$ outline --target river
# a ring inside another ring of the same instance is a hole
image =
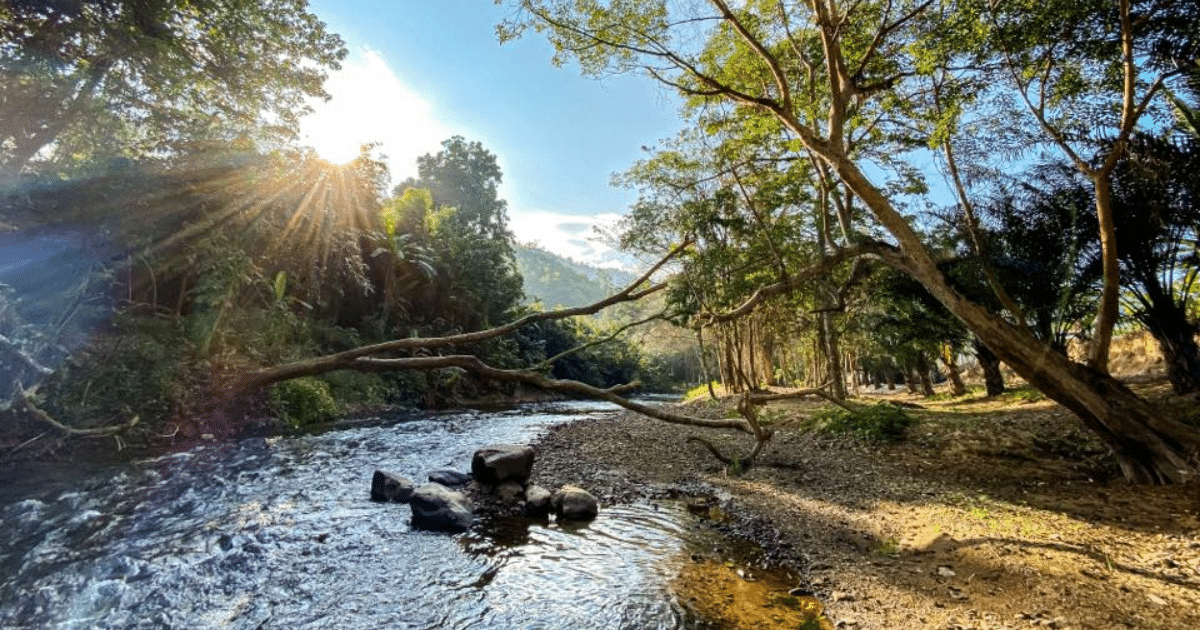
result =
[[[30,476],[0,489],[0,628],[11,629],[341,629],[674,629],[694,626],[668,586],[684,560],[691,530],[686,512],[671,504],[606,505],[593,523],[571,527],[521,519],[483,523],[457,537],[411,530],[409,506],[368,501],[371,476],[378,467],[420,481],[434,468],[468,469],[473,450],[488,443],[529,442],[552,425],[585,416],[601,422],[610,407],[597,403],[573,403],[496,412],[468,412],[400,419],[306,435],[215,444],[145,460],[115,464],[76,463],[55,473]]]

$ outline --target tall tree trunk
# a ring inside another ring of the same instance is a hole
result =
[[[717,399],[714,389],[712,380],[708,369],[706,356],[706,349],[703,338],[703,328],[697,328],[696,332],[697,336],[698,352],[698,358],[700,366],[701,376],[704,381],[708,391],[711,400]]]
[[[906,365],[905,372],[905,383],[909,394],[916,395],[918,392],[918,383],[920,379],[916,373],[917,371],[914,364],[910,363]]]
[[[839,400],[844,400],[846,396],[845,381],[841,363],[842,359],[838,341],[837,332],[833,322],[833,314],[827,310],[820,313],[818,334],[830,385],[830,395]]]
[[[976,338],[973,343],[974,351],[983,372],[987,397],[999,396],[1004,393],[1006,389],[999,359],[983,342]]]
[[[1112,210],[1111,185],[1108,172],[1102,172],[1093,177],[1102,252],[1103,285],[1087,364],[1094,369],[1107,373],[1111,342],[1116,320],[1119,314],[1119,265],[1115,221]]]
[[[955,349],[949,344],[944,344],[940,358],[947,370],[947,375],[952,385],[952,396],[959,397],[965,395],[967,391],[966,387],[961,377],[961,372],[957,362]]]
[[[933,385],[930,376],[930,371],[931,367],[925,354],[922,352],[917,355],[916,361],[914,366],[921,385],[921,389],[923,396],[930,397],[934,395]]]

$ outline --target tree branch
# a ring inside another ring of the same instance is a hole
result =
[[[857,258],[868,257],[878,258],[891,266],[904,270],[908,268],[906,261],[902,258],[902,254],[894,247],[885,243],[874,241],[840,249],[827,257],[779,282],[760,288],[745,301],[733,310],[722,313],[703,314],[699,317],[709,323],[717,323],[735,320],[752,312],[759,304],[774,296],[786,294],[799,288],[806,282],[819,275],[828,272],[844,261]]]
[[[356,369],[356,361],[362,358],[390,352],[441,348],[454,345],[474,343],[502,336],[530,324],[542,321],[562,319],[580,315],[591,315],[615,304],[637,300],[664,289],[667,284],[661,283],[638,290],[661,268],[691,245],[690,239],[672,249],[640,277],[621,291],[590,305],[531,314],[510,323],[485,330],[441,337],[419,338],[408,338],[373,344],[329,355],[302,360],[246,374],[238,381],[232,394],[247,391],[275,382],[330,371],[321,367],[328,365],[336,365],[335,369]],[[312,372],[313,368],[321,371]]]

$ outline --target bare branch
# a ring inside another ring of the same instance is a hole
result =
[[[82,429],[67,426],[59,422],[36,405],[31,397],[36,393],[37,385],[27,390],[20,387],[21,403],[29,414],[35,418],[54,427],[63,432],[73,436],[108,436],[131,428],[140,422],[140,416],[135,415],[127,422],[123,424],[96,428]]]
[[[275,382],[326,371],[310,372],[315,366],[338,365],[335,369],[355,369],[356,361],[362,358],[391,352],[441,348],[456,345],[474,343],[506,335],[527,325],[542,321],[562,319],[575,316],[594,314],[610,306],[624,302],[635,301],[666,288],[666,283],[655,284],[643,289],[638,288],[650,282],[650,278],[665,265],[692,244],[690,239],[671,250],[640,277],[621,291],[590,305],[530,314],[511,323],[480,331],[440,337],[418,338],[408,338],[373,344],[329,355],[302,360],[246,374],[235,386],[238,391],[247,391]]]
[[[760,288],[744,302],[733,310],[722,313],[702,315],[707,323],[717,323],[735,320],[748,314],[768,298],[789,293],[801,287],[804,283],[821,274],[826,273],[844,261],[857,258],[871,257],[879,259],[892,266],[902,270],[910,268],[901,253],[893,246],[880,242],[868,242],[840,249],[827,257],[779,282]]]
[[[618,328],[608,335],[604,337],[576,347],[567,350],[547,359],[538,365],[535,369],[543,369],[548,368],[561,359],[584,350],[613,341],[622,333],[632,328],[646,324],[652,321],[665,319],[666,315],[664,311],[634,322],[629,323]]]
[[[609,402],[638,413],[667,423],[708,428],[728,428],[754,434],[747,421],[740,419],[704,419],[673,413],[664,409],[635,402],[620,396],[619,392],[629,389],[629,385],[603,389],[572,380],[551,379],[531,370],[510,370],[491,367],[474,355],[447,355],[447,356],[382,359],[365,357],[338,361],[334,356],[324,357],[317,361],[308,362],[303,373],[292,373],[288,378],[315,375],[342,369],[350,369],[367,372],[382,372],[404,370],[430,370],[458,368],[481,377],[506,382],[518,382],[530,385],[546,391],[568,394]]]

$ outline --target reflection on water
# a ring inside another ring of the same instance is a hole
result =
[[[457,537],[410,531],[408,506],[367,501],[371,473],[378,467],[417,479],[436,468],[466,469],[473,449],[488,443],[530,440],[548,426],[599,408],[592,404],[581,408],[551,408],[493,413],[468,413],[277,440],[254,440],[204,447],[151,460],[46,479],[8,492],[0,508],[0,628],[98,628],[364,628],[681,628],[687,625],[666,584],[678,571],[685,537],[684,516],[674,506],[609,506],[588,526],[568,527],[521,519],[491,521]]]

